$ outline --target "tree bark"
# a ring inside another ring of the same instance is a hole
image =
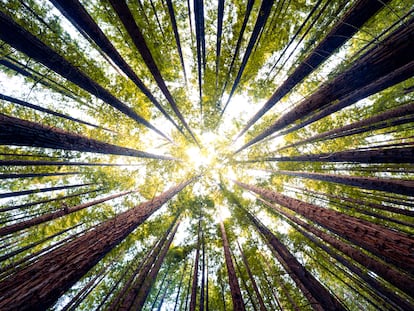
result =
[[[44,214],[40,216],[32,218],[28,220],[12,224],[8,226],[2,227],[0,229],[0,237],[9,234],[16,232],[20,230],[26,229],[45,222],[67,215],[86,208],[95,205],[132,193],[134,191],[127,191],[120,193],[116,194],[92,201],[74,206],[70,207],[66,207],[60,210]]]
[[[224,225],[222,221],[220,221],[220,227],[224,252],[225,259],[228,275],[231,294],[232,298],[233,306],[233,310],[245,310],[245,308],[240,288],[237,277],[232,260],[228,241]]]
[[[244,210],[245,214],[267,241],[278,255],[278,259],[290,276],[293,279],[315,310],[346,310],[334,296],[312,275],[299,262],[289,251],[276,237],[276,236],[257,219],[246,210]]]
[[[341,46],[357,32],[361,26],[373,16],[389,2],[389,0],[379,2],[376,0],[358,0],[349,10],[331,29],[327,35],[303,61],[298,65],[294,71],[274,93],[261,109],[251,118],[243,129],[237,136],[240,137],[284,96],[290,91],[307,76],[317,68]]]
[[[365,53],[347,70],[340,74],[331,81],[318,88],[318,90],[294,108],[286,113],[261,133],[249,141],[236,151],[235,154],[263,139],[274,132],[283,128],[319,109],[323,108],[336,101],[340,101],[347,97],[349,93],[356,92],[382,78],[400,69],[414,61],[414,56],[411,52],[414,48],[414,40],[412,40],[414,33],[414,18],[413,18],[393,32],[378,45]],[[411,64],[409,70],[403,74],[409,77],[414,73]],[[364,97],[355,96],[353,102]]]
[[[6,145],[30,146],[56,149],[73,150],[84,152],[90,152],[148,158],[163,160],[174,160],[174,158],[166,156],[160,156],[129,148],[122,147],[92,139],[87,137],[60,129],[43,125],[37,123],[16,118],[2,114],[0,114],[0,144]]]
[[[267,311],[263,300],[262,295],[261,295],[255,279],[243,250],[238,241],[237,242],[238,248],[240,252],[241,256],[250,280],[252,284],[253,290],[255,291],[256,295],[257,298],[259,302],[259,306],[261,311]]]
[[[86,273],[106,254],[163,205],[190,183],[194,181],[196,177],[167,190],[150,201],[141,204],[99,225],[93,230],[66,244],[44,255],[32,264],[17,272],[7,279],[0,282],[0,295],[2,299],[0,306],[3,310],[40,310],[51,306],[57,299]]]
[[[236,184],[245,189],[254,192],[263,198],[281,205],[293,211],[322,226],[348,240],[362,247],[383,259],[413,274],[414,270],[414,255],[412,251],[414,247],[414,239],[408,236],[386,228],[382,226],[366,221],[332,210],[301,201],[270,190],[265,189],[235,181]]]
[[[192,281],[191,294],[189,309],[191,311],[195,311],[196,307],[197,295],[198,280],[199,260],[200,252],[201,236],[201,218],[199,221],[198,228],[198,232],[197,245],[194,262],[194,268]]]
[[[118,99],[100,85],[94,81],[45,44],[40,40],[29,32],[21,27],[8,16],[0,11],[0,27],[2,30],[0,33],[0,38],[18,50],[46,66],[70,81],[92,94],[139,123],[151,129],[168,140],[170,139],[133,110]]]

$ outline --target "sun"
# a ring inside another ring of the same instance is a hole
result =
[[[216,156],[215,150],[200,149],[200,148],[193,146],[186,150],[186,154],[188,157],[188,165],[195,169],[207,168],[212,166],[215,162],[217,157]]]

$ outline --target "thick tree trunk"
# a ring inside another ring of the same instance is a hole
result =
[[[264,237],[278,255],[278,259],[290,276],[295,282],[315,310],[346,310],[334,296],[312,275],[308,272],[280,241],[276,238],[277,237],[257,219],[246,210],[244,210],[246,215]]]
[[[113,132],[113,131],[104,127],[87,122],[55,111],[36,105],[17,99],[3,94],[0,94],[0,99],[8,101],[18,105],[33,109],[42,112],[75,122],[104,130],[111,132]]]
[[[228,274],[230,289],[233,305],[233,310],[245,310],[245,308],[239,285],[234,267],[232,260],[228,241],[224,225],[222,221],[220,221],[220,227],[224,252],[225,260]]]
[[[352,186],[359,187],[363,189],[372,190],[376,190],[410,196],[414,195],[414,181],[410,180],[387,179],[383,178],[370,177],[366,177],[343,175],[316,173],[293,171],[280,170],[276,171],[270,171],[277,174],[281,174],[291,176],[323,181],[342,184]]]
[[[242,259],[247,272],[253,288],[255,292],[257,298],[259,302],[260,310],[263,311],[267,311],[263,300],[262,295],[261,295],[255,279],[243,250],[238,241],[237,242],[238,248],[240,252],[241,256]]]
[[[367,150],[365,149],[358,149],[341,151],[337,152],[316,154],[311,154],[296,156],[272,157],[267,157],[244,161],[248,163],[253,162],[271,161],[282,162],[336,162],[359,163],[414,163],[414,147],[412,147],[413,143],[407,143],[407,147],[383,148],[376,148],[374,146]]]
[[[192,178],[171,188],[150,201],[143,203],[99,225],[93,230],[43,256],[38,260],[0,283],[0,295],[2,299],[0,306],[3,310],[40,310],[51,306],[55,301],[59,297],[82,277],[86,273],[106,254],[163,205],[196,178]]]
[[[165,96],[174,112],[180,120],[184,126],[190,134],[195,142],[197,141],[187,123],[179,110],[177,105],[174,100],[166,85],[164,80],[152,55],[138,26],[135,21],[133,16],[124,0],[110,0],[111,4],[118,16],[134,43],[137,49],[141,55],[148,68],[152,74],[159,87]]]
[[[323,141],[357,134],[402,124],[408,123],[413,121],[412,116],[414,113],[414,103],[410,103],[383,112],[376,115],[357,122],[352,123],[335,129],[318,134],[306,139],[290,144],[278,149],[278,151],[289,148],[305,144],[323,140]]]
[[[332,210],[301,201],[270,190],[265,189],[235,181],[236,184],[245,189],[256,193],[263,198],[281,205],[309,219],[348,240],[362,247],[383,259],[411,273],[414,273],[414,255],[412,251],[414,244],[414,239],[405,235],[370,222],[366,221]]]
[[[129,148],[122,147],[103,142],[60,129],[51,127],[1,114],[0,115],[0,144],[6,145],[30,146],[56,149],[71,150],[109,154],[121,155],[146,158],[152,158],[160,160],[173,160],[174,158],[166,156],[160,156]]]
[[[198,229],[198,233],[197,244],[194,262],[194,268],[192,281],[191,294],[189,309],[191,311],[195,311],[196,309],[197,294],[198,280],[199,260],[200,253],[201,237],[201,219],[199,220]]]
[[[161,251],[150,272],[146,277],[144,282],[142,286],[137,294],[136,298],[133,303],[132,308],[134,310],[140,310],[143,308],[144,304],[153,284],[155,281],[162,264],[163,264],[165,258],[179,226],[179,221],[176,225],[169,238],[164,245]]]
[[[177,124],[165,110],[151,92],[138,77],[134,71],[118,52],[93,19],[78,0],[51,0],[53,4],[57,7],[85,37],[94,41],[99,47],[135,84],[149,99],[176,128],[179,129]]]
[[[298,65],[294,71],[275,92],[260,110],[249,120],[247,124],[240,133],[238,137],[242,136],[248,129],[268,111],[284,96],[290,91],[308,75],[318,67],[340,47],[358,31],[360,27],[380,10],[389,0],[384,1],[370,0],[359,0],[349,10],[331,29],[324,39],[316,46],[309,56]]]
[[[350,93],[357,92],[361,89],[375,83],[379,79],[385,77],[386,81],[388,75],[414,62],[414,54],[410,52],[414,49],[414,40],[411,39],[414,35],[414,19],[412,19],[392,33],[378,45],[368,51],[353,63],[352,67],[340,74],[331,81],[322,86],[314,93],[294,108],[283,115],[271,125],[261,133],[249,141],[235,152],[236,153],[256,143],[269,135],[318,110],[324,108],[330,104],[348,97]],[[414,73],[411,65],[409,69],[404,75],[409,77]],[[365,96],[355,96],[353,102]]]
[[[94,81],[45,44],[40,40],[29,32],[21,27],[8,16],[0,11],[0,29],[3,29],[0,33],[0,38],[9,44],[13,47],[46,66],[75,84],[104,101],[137,122],[151,129],[168,140],[170,139],[152,125],[132,109],[123,103],[100,85]]]
[[[414,297],[414,280],[408,274],[399,272],[388,265],[367,255],[358,249],[346,243],[332,235],[317,228],[284,211],[275,205],[261,199],[264,204],[268,206],[294,223],[299,225],[305,229],[334,247],[360,264],[378,275],[393,285],[409,295]]]
[[[127,191],[120,193],[116,194],[99,199],[85,203],[70,207],[66,207],[60,210],[44,214],[40,216],[32,218],[28,220],[20,222],[7,226],[0,228],[0,237],[20,230],[26,229],[39,224],[55,219],[86,208],[95,205],[132,193],[134,191]]]

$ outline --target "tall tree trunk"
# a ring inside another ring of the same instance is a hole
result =
[[[414,193],[414,181],[408,180],[391,179],[372,177],[366,177],[343,175],[329,174],[319,173],[301,172],[295,171],[277,170],[279,171],[272,171],[273,173],[286,175],[291,176],[323,181],[342,184],[352,186],[359,187],[363,189],[372,190],[376,190],[410,196]]]
[[[414,102],[384,111],[366,119],[343,126],[332,130],[321,133],[295,143],[289,144],[277,150],[280,151],[284,149],[290,148],[309,143],[324,140],[328,140],[353,135],[384,128],[412,122],[412,116],[414,113]]]
[[[412,251],[414,240],[413,238],[370,222],[363,220],[332,210],[301,201],[270,190],[265,189],[235,181],[236,184],[245,189],[256,193],[263,198],[281,205],[311,220],[346,239],[362,247],[383,259],[413,274],[414,270],[414,255]]]
[[[74,175],[78,175],[82,173],[80,172],[55,172],[51,173],[16,173],[4,174],[0,174],[0,180],[4,179],[8,179],[27,178],[46,177],[61,176]]]
[[[265,25],[270,14],[272,6],[273,6],[274,0],[263,0],[260,9],[254,28],[244,55],[236,77],[229,95],[225,105],[222,110],[220,115],[223,115],[232,97],[239,83],[245,68],[252,52],[254,46],[257,42],[258,37],[261,31]]]
[[[245,310],[245,308],[239,285],[234,267],[232,260],[228,241],[224,225],[222,221],[220,221],[220,227],[224,252],[225,260],[226,263],[232,300],[233,304],[233,310]]]
[[[377,148],[374,146],[367,149],[357,149],[328,153],[310,154],[295,156],[269,157],[260,158],[251,160],[243,161],[247,163],[252,162],[272,161],[281,162],[332,162],[369,163],[413,163],[414,159],[414,143],[407,143],[406,146],[386,148]]]
[[[59,210],[44,214],[40,216],[32,218],[28,220],[12,224],[8,226],[2,227],[0,229],[0,237],[21,230],[26,229],[39,224],[55,219],[86,208],[95,205],[96,205],[131,193],[135,191],[127,191],[123,192],[85,203],[70,207],[66,207],[60,210]]]
[[[36,105],[17,99],[3,94],[0,94],[0,99],[8,101],[18,105],[36,110],[42,112],[75,122],[104,130],[111,132],[115,132],[111,130],[104,127],[87,122],[58,112]]]
[[[57,186],[53,187],[41,188],[26,190],[16,191],[14,192],[0,193],[0,199],[2,198],[6,198],[24,195],[28,195],[30,194],[47,192],[52,191],[61,190],[79,187],[94,185],[94,183],[86,183],[82,184],[69,185],[61,186]]]
[[[217,25],[216,46],[216,69],[215,67],[216,80],[215,87],[216,85],[216,90],[218,90],[218,75],[219,71],[220,63],[221,48],[223,23],[224,11],[224,7],[225,1],[223,0],[218,0],[218,6],[217,21]]]
[[[261,109],[247,122],[247,124],[237,136],[240,137],[284,96],[290,91],[307,76],[317,68],[341,46],[353,36],[359,29],[367,21],[389,2],[389,0],[379,2],[376,0],[358,0],[340,20],[334,25],[326,36],[302,62],[298,65],[294,71],[274,93]]]
[[[201,240],[201,219],[199,220],[198,229],[198,233],[197,244],[194,262],[194,268],[192,282],[191,292],[191,296],[189,308],[190,311],[195,311],[196,307],[197,297],[198,277],[199,263],[200,250]]]
[[[116,109],[128,116],[137,122],[151,129],[168,140],[170,139],[152,125],[132,109],[123,103],[100,85],[78,69],[40,40],[29,32],[21,27],[8,16],[0,11],[0,29],[3,29],[0,33],[0,38],[9,44],[13,47],[46,66],[57,73],[61,75],[73,83],[99,98]]]
[[[202,268],[201,275],[202,275],[201,279],[200,298],[199,307],[199,311],[204,311],[204,306],[205,302],[204,297],[205,299],[205,242],[204,231],[202,231]]]
[[[178,288],[173,311],[176,311],[177,309],[178,303],[180,296],[181,290],[183,285],[184,275],[186,274],[187,268],[187,259],[184,264],[180,279],[178,286]],[[181,311],[181,308],[180,309]]]
[[[346,98],[351,92],[359,92],[359,90],[392,73],[407,65],[410,67],[403,75],[408,77],[412,76],[413,70],[411,64],[414,60],[414,56],[411,52],[414,48],[414,40],[411,40],[414,32],[414,18],[413,18],[393,32],[378,45],[365,53],[348,69],[340,74],[331,81],[318,88],[318,90],[282,116],[260,134],[250,140],[234,153],[239,152],[263,139],[274,132],[283,128],[319,109]],[[356,95],[353,102],[364,97]]]
[[[240,252],[241,256],[242,259],[247,272],[250,280],[252,284],[253,289],[259,302],[260,310],[263,311],[267,311],[263,300],[262,295],[261,295],[255,279],[243,250],[238,241],[237,242],[238,248]]]
[[[134,43],[137,49],[141,55],[148,68],[152,74],[159,87],[165,96],[174,112],[180,120],[191,136],[196,143],[197,141],[187,123],[179,110],[177,105],[171,94],[168,89],[155,61],[146,43],[141,31],[136,23],[132,14],[124,0],[108,0],[111,4],[118,16]]]
[[[282,215],[294,223],[300,226],[334,247],[360,264],[378,275],[393,285],[409,295],[414,297],[414,279],[409,276],[408,274],[399,272],[388,265],[367,255],[358,249],[346,243],[330,234],[323,231],[315,227],[284,211],[280,208],[266,201],[261,199],[261,201],[279,214]]]
[[[6,145],[30,146],[56,149],[71,150],[109,154],[121,155],[146,158],[152,158],[160,160],[173,160],[174,158],[166,156],[160,156],[129,148],[122,147],[103,142],[60,129],[47,126],[37,123],[16,118],[2,114],[0,114],[0,144]]]
[[[241,268],[236,258],[232,252],[232,260],[234,261],[238,274],[239,272],[239,277],[243,287],[244,287],[248,297],[248,299],[246,302],[246,306],[248,303],[249,300],[251,304],[254,311],[258,311],[257,306],[256,308],[256,303],[253,298],[252,294],[242,273]]]
[[[157,210],[190,183],[194,181],[196,177],[171,188],[153,199],[118,215],[113,219],[108,220],[99,225],[93,230],[66,244],[44,255],[32,264],[17,272],[7,279],[0,282],[0,296],[3,297],[0,306],[4,310],[41,310],[50,306],[67,290],[95,265],[99,260]]]
[[[144,282],[142,286],[137,294],[136,298],[133,303],[132,308],[134,310],[141,310],[143,307],[153,284],[155,281],[159,271],[163,263],[171,244],[177,231],[179,224],[179,221],[176,225],[169,238],[163,247],[149,274],[146,277]]]
[[[27,160],[0,160],[0,166],[141,166],[142,164],[143,163],[132,164],[128,164],[106,163],[102,163],[96,162],[98,163],[88,162],[80,162],[58,161],[49,161]]]
[[[278,260],[289,274],[311,304],[315,310],[346,310],[334,296],[312,275],[300,263],[276,237],[276,236],[257,219],[246,210],[244,210],[246,215],[278,255]]]

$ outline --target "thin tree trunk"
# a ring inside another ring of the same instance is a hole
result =
[[[171,244],[177,231],[179,224],[179,221],[176,225],[169,238],[163,247],[149,274],[148,274],[133,303],[132,308],[134,310],[140,310],[143,308],[144,304],[153,284],[155,281],[159,271],[163,263]]]
[[[311,275],[289,251],[271,232],[252,215],[246,210],[244,211],[246,215],[264,237],[278,255],[278,259],[290,276],[296,283],[315,310],[346,310],[340,303],[323,285],[319,283],[317,279]]]
[[[160,156],[129,148],[122,147],[92,139],[87,137],[60,129],[43,125],[37,123],[16,118],[2,114],[0,114],[0,144],[6,145],[30,146],[56,149],[71,150],[109,154],[121,155],[146,158],[152,158],[160,160],[173,160],[174,158],[166,156]]]
[[[309,232],[320,238],[357,262],[368,269],[372,271],[393,285],[409,295],[414,297],[414,280],[408,274],[399,272],[388,265],[367,255],[358,249],[344,242],[330,234],[323,231],[315,227],[284,211],[275,205],[261,199],[261,201],[279,214],[282,215],[294,223],[301,226]]]
[[[281,205],[311,220],[346,239],[364,248],[388,262],[392,263],[405,270],[413,274],[414,268],[414,255],[411,250],[414,244],[414,239],[406,235],[394,231],[373,223],[366,221],[332,210],[301,201],[267,189],[245,184],[235,181],[240,187],[258,194],[263,198]]]
[[[41,188],[26,190],[4,193],[0,193],[0,199],[2,198],[6,198],[24,195],[28,195],[30,194],[47,192],[52,191],[61,190],[79,187],[94,185],[94,183],[83,183],[85,184],[80,184],[61,186],[49,187],[45,188]]]
[[[168,89],[155,61],[152,55],[138,26],[135,21],[133,16],[124,0],[109,0],[109,1],[117,14],[120,20],[126,29],[134,43],[137,49],[141,55],[148,68],[152,74],[159,87],[165,96],[174,112],[180,120],[191,136],[196,143],[197,141],[187,123],[179,110],[177,105],[171,94]]]
[[[141,166],[142,164],[143,163],[131,164],[127,164],[107,163],[102,163],[80,162],[58,161],[48,161],[28,160],[0,160],[0,166]]]
[[[44,108],[40,106],[23,101],[3,94],[0,94],[0,99],[8,101],[18,105],[26,107],[42,112],[59,117],[65,119],[90,126],[96,128],[104,130],[111,132],[115,132],[111,130],[101,126],[97,125],[66,115],[62,113],[57,112],[50,109]]]
[[[285,149],[290,148],[309,143],[323,140],[324,141],[357,134],[402,124],[412,122],[412,118],[408,117],[414,114],[414,103],[411,103],[390,109],[363,120],[346,125],[335,129],[318,134],[306,139],[290,144],[278,149],[278,151]]]
[[[232,252],[232,259],[234,262],[236,266],[236,268],[239,274],[239,277],[241,281],[243,287],[244,287],[248,297],[248,299],[250,302],[254,311],[258,311],[257,306],[256,308],[256,303],[253,298],[252,294],[247,284],[247,283],[242,274],[241,268],[236,258]],[[247,304],[249,302],[246,302],[246,306]]]
[[[255,279],[253,274],[251,270],[246,257],[243,250],[238,241],[237,242],[238,248],[241,254],[241,257],[242,259],[247,272],[250,280],[252,284],[253,289],[259,302],[260,310],[263,311],[267,311],[263,299],[261,295]]]
[[[8,226],[2,227],[0,229],[0,237],[9,234],[25,229],[30,228],[36,225],[47,222],[49,221],[75,212],[113,199],[130,194],[135,191],[127,191],[120,193],[116,194],[92,201],[74,206],[70,207],[66,207],[60,210],[47,213],[37,217],[32,218],[28,220],[12,224]]]
[[[406,66],[410,67],[395,78],[397,82],[412,76],[413,70],[410,63],[414,63],[414,56],[411,52],[414,48],[414,41],[410,39],[414,32],[414,17],[392,33],[378,45],[368,51],[353,63],[352,67],[340,74],[331,81],[325,84],[294,108],[282,116],[260,134],[250,140],[235,152],[235,154],[254,144],[271,134],[314,112],[331,104],[349,97],[349,93],[353,93],[351,96],[353,101],[349,100],[348,105],[366,96],[366,92],[362,97],[359,93],[360,89],[366,87],[371,88],[370,84],[376,84],[376,81],[383,78],[390,84],[388,75]],[[370,90],[370,94],[375,91]],[[375,90],[378,86],[372,88]]]
[[[200,253],[201,235],[201,218],[199,221],[198,228],[198,232],[197,245],[194,262],[194,267],[192,283],[191,292],[191,296],[189,308],[190,311],[195,311],[196,307],[197,295],[198,280],[199,260]]]
[[[184,311],[187,311],[189,303],[188,305],[190,295],[190,291],[192,278],[190,277],[189,277],[188,280],[187,288],[185,297],[184,302],[185,306],[184,307]],[[190,276],[193,274],[194,262],[192,262],[192,263],[189,273],[190,271],[189,276]],[[180,310],[182,309],[180,303]]]
[[[205,242],[204,231],[202,231],[202,268],[201,275],[202,273],[201,282],[200,296],[199,307],[199,311],[204,311],[204,307],[205,301],[204,302],[205,292]]]
[[[218,76],[220,64],[221,47],[222,37],[221,39],[222,34],[223,24],[224,11],[224,7],[225,1],[223,0],[218,0],[218,10],[217,25],[216,46],[216,66],[215,70],[216,76],[216,82],[215,87],[216,85],[216,90],[218,90]]]
[[[99,225],[93,230],[39,258],[35,263],[19,271],[0,283],[0,294],[3,298],[0,305],[3,310],[40,310],[52,305],[57,299],[95,265],[99,260],[157,210],[190,183],[194,181],[196,177],[181,183],[149,201],[141,204],[106,221]]]
[[[4,179],[8,179],[27,178],[48,177],[58,176],[77,175],[81,174],[81,172],[54,172],[52,173],[16,173],[4,174],[0,174],[0,180]]]
[[[43,64],[49,68],[90,93],[94,95],[113,107],[131,118],[137,122],[151,129],[168,140],[171,140],[128,106],[123,103],[100,85],[78,69],[40,40],[29,32],[21,27],[8,16],[0,11],[0,27],[2,30],[0,33],[0,38],[9,44],[13,47],[39,62]]]
[[[257,41],[259,34],[265,25],[270,14],[272,6],[273,6],[274,0],[263,0],[260,9],[254,28],[244,55],[236,77],[229,95],[225,105],[222,110],[220,115],[223,115],[232,97],[239,83],[241,78],[250,56],[253,50],[253,48]]]
[[[162,297],[158,306],[157,311],[160,311],[166,296],[168,292],[169,287],[168,289],[168,287],[170,283],[171,282],[167,282],[167,285],[164,292]]]
[[[245,308],[239,285],[234,267],[232,260],[228,241],[224,225],[221,220],[219,224],[221,232],[225,259],[227,268],[228,275],[231,294],[232,298],[233,306],[233,310],[245,310]]]
[[[184,275],[186,274],[187,268],[187,260],[186,260],[183,267],[183,272],[182,270],[180,281],[179,281],[177,293],[174,305],[174,307],[173,311],[176,311],[177,309],[178,303],[180,296],[181,290],[183,285]],[[181,311],[181,308],[180,309]]]

